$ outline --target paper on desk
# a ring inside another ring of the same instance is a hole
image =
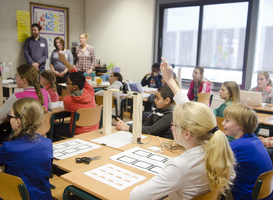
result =
[[[64,101],[57,101],[55,102],[51,102],[52,108],[63,107],[64,107],[63,102]]]
[[[74,139],[76,140],[72,140],[65,142],[53,145],[53,157],[57,159],[64,159],[73,156],[78,155],[78,154],[93,150],[101,147],[101,146],[94,144],[90,142],[79,139]],[[90,157],[92,156],[91,154]]]
[[[107,164],[107,165],[102,166],[93,170],[84,173],[84,174],[97,180],[117,189],[122,190],[135,184],[147,178],[145,177],[137,174],[119,167],[111,164]]]
[[[109,135],[92,140],[90,141],[101,144],[106,144],[108,146],[116,148],[119,148],[128,144],[132,143],[132,134],[130,132],[120,131]],[[142,136],[141,139],[143,139],[147,137],[148,136]]]
[[[2,80],[2,83],[5,84],[10,84],[14,83],[14,80],[13,80],[7,79],[9,80]]]
[[[169,159],[169,157],[151,152],[152,151],[145,150],[138,147],[134,147],[136,148],[133,148],[123,152],[110,157],[113,160],[136,168],[156,175],[157,174],[159,173]]]
[[[144,92],[151,92],[159,90],[157,88],[143,87],[142,87]]]

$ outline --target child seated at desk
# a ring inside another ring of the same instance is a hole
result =
[[[251,91],[257,92],[261,92],[262,94],[262,102],[265,103],[273,104],[273,90],[272,86],[273,84],[271,78],[270,80],[270,76],[269,72],[265,71],[262,71],[258,73],[257,82],[258,85],[250,90]]]
[[[58,124],[54,125],[53,134],[55,137],[56,135],[69,137],[71,136],[72,128],[73,124],[74,112],[81,108],[91,108],[96,107],[95,98],[95,93],[92,87],[86,80],[84,75],[76,70],[65,58],[65,55],[60,53],[59,56],[59,60],[64,63],[64,64],[68,69],[70,73],[68,79],[66,83],[66,88],[70,94],[65,96],[63,100],[64,107],[66,111],[71,112],[70,126],[67,124]],[[75,126],[75,134],[79,134],[84,133],[95,130],[99,129],[99,124],[94,125],[86,127],[81,127]]]
[[[110,86],[106,88],[109,89],[120,89],[121,86],[123,86],[122,83],[123,78],[121,74],[117,72],[114,72],[110,75],[109,80]],[[120,116],[121,101],[121,97],[123,94],[119,92],[113,92],[113,96],[115,97],[117,102],[117,106],[118,114],[114,113],[115,111],[115,109],[113,109],[113,115],[117,115]],[[103,90],[101,90],[97,92],[96,91],[95,95],[103,96]]]
[[[51,102],[54,102],[59,101],[59,96],[57,92],[57,88],[55,83],[56,81],[56,77],[53,71],[49,70],[44,70],[44,71],[40,73],[40,83],[46,90],[49,94],[50,96]]]
[[[174,94],[173,93],[167,84],[163,86],[159,87],[157,92],[156,93],[155,104],[157,109],[155,110],[149,118],[142,126],[142,133],[148,134],[155,135],[162,137],[173,139],[173,137],[172,132],[170,128],[170,124],[172,120],[172,108],[173,98]],[[132,125],[128,125],[118,118],[118,123],[117,121],[116,128],[119,130],[129,131],[132,132],[132,128],[133,124]]]
[[[141,83],[142,86],[144,86],[148,85],[148,87],[156,88],[160,88],[158,87],[162,86],[162,81],[161,83],[162,76],[159,74],[160,70],[160,64],[158,63],[154,63],[152,66],[152,72],[145,75],[142,80]]]
[[[44,109],[40,102],[33,98],[26,97],[18,100],[13,104],[10,115],[8,115],[14,133],[8,142],[4,142],[0,149],[0,165],[5,165],[5,173],[20,177],[24,182],[29,193],[30,199],[52,199],[52,198],[49,180],[53,158],[53,153],[52,142],[50,139],[46,138],[35,132],[45,120],[44,115],[45,114]]]
[[[227,107],[224,111],[224,117],[225,119],[222,124],[225,130],[225,134],[231,136],[235,138],[235,140],[230,142],[230,145],[235,155],[236,160],[238,164],[236,166],[236,177],[234,181],[234,185],[231,190],[234,200],[248,200],[252,198],[252,194],[253,188],[257,179],[259,175],[265,172],[272,170],[272,163],[269,156],[264,147],[262,143],[259,139],[253,132],[256,128],[258,123],[258,120],[256,112],[246,105],[242,103],[236,103]],[[265,199],[271,200],[272,196]]]
[[[38,100],[48,111],[52,111],[52,108],[50,98],[48,93],[45,89],[41,89],[40,87],[39,80],[39,76],[37,70],[34,66],[26,64],[25,64],[18,67],[17,66],[16,79],[15,77],[16,83],[18,88],[23,88],[24,90],[23,92],[19,92],[11,95],[0,108],[0,130],[6,129],[9,130],[5,133],[8,134],[8,135],[0,134],[0,142],[5,141],[7,136],[10,134],[11,130],[10,125],[6,123],[2,124],[6,118],[7,114],[10,114],[11,108],[14,102],[18,99],[26,97],[32,97]]]
[[[195,102],[188,102],[181,105],[176,105],[173,115],[173,127],[172,125],[173,134],[176,143],[185,147],[186,151],[182,154],[167,161],[165,165],[158,175],[154,177],[142,185],[135,187],[130,195],[130,200],[159,199],[168,195],[170,200],[191,199],[196,196],[204,194],[214,190],[220,190],[223,194],[225,189],[229,189],[231,182],[231,177],[235,176],[233,164],[235,163],[233,153],[225,136],[224,133],[218,130],[215,116],[209,107],[201,103]]]

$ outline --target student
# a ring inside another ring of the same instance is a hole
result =
[[[223,193],[225,189],[228,189],[231,182],[231,178],[235,176],[233,165],[234,165],[234,158],[233,153],[225,136],[217,127],[215,116],[209,107],[201,103],[195,102],[188,102],[181,105],[176,105],[173,115],[173,134],[176,143],[185,147],[186,151],[182,154],[167,161],[165,165],[158,175],[154,177],[147,182],[133,189],[130,195],[130,200],[159,199],[168,195],[170,200],[191,199],[199,195],[207,193],[214,190],[219,190]]]
[[[56,90],[57,90],[55,82],[56,82],[56,78],[54,72],[50,70],[46,70],[42,72],[41,71],[40,78],[40,83],[46,90],[49,94],[50,96],[51,102],[54,102],[59,101],[59,96]]]
[[[250,90],[250,91],[261,92],[262,94],[262,99],[263,103],[266,103],[273,104],[273,90],[272,86],[273,84],[271,78],[270,80],[270,76],[269,72],[265,71],[262,71],[258,73],[257,83],[258,85]]]
[[[190,83],[190,85],[187,96],[188,96],[189,100],[196,100],[198,92],[199,93],[207,93],[211,92],[211,87],[212,83],[204,78],[203,76],[204,72],[204,68],[203,68],[199,66],[195,67],[192,75],[193,79]]]
[[[219,92],[220,96],[220,98],[225,100],[224,104],[223,102],[220,107],[213,110],[214,114],[219,117],[224,117],[223,113],[225,108],[230,105],[241,101],[240,98],[240,90],[238,84],[234,81],[228,81],[223,83]]]
[[[45,106],[45,107],[48,111],[52,111],[51,103],[50,98],[48,93],[45,89],[41,89],[38,80],[39,76],[37,71],[35,67],[31,65],[25,64],[18,67],[17,68],[16,76],[15,80],[18,88],[23,88],[24,90],[23,92],[19,92],[11,95],[8,99],[0,108],[0,123],[3,123],[4,119],[6,118],[7,114],[10,114],[10,111],[13,104],[16,100],[21,98],[28,97],[32,97],[38,100],[41,104]]]
[[[153,112],[150,118],[143,124],[142,129],[142,133],[147,133],[152,135],[156,135],[162,137],[174,139],[173,138],[172,132],[170,128],[170,124],[172,120],[172,108],[173,98],[174,94],[173,93],[167,84],[163,86],[159,87],[157,92],[156,93],[156,97],[154,101],[157,109]],[[134,125],[128,125],[118,118],[118,123],[117,121],[116,128],[119,130],[130,131],[131,133],[133,128],[132,126]]]
[[[117,72],[114,72],[110,75],[109,80],[110,86],[106,88],[109,89],[120,89],[121,85],[122,87],[122,82],[123,78],[121,74]],[[120,115],[121,101],[121,97],[123,94],[119,92],[113,92],[113,94],[112,94],[116,99],[117,103],[118,115]],[[101,90],[97,92],[96,91],[95,95],[103,96],[103,90]],[[115,112],[115,108],[113,108],[113,112]]]
[[[13,104],[11,111],[11,115],[8,115],[14,133],[8,142],[4,142],[0,149],[0,165],[5,165],[5,173],[20,177],[24,182],[28,191],[31,200],[40,199],[52,199],[52,198],[49,180],[53,158],[53,153],[52,142],[50,139],[46,138],[35,132],[45,120],[44,115],[44,109],[40,102],[33,98],[26,97],[18,100]]]
[[[59,60],[64,63],[64,64],[68,69],[70,73],[67,81],[66,84],[67,89],[69,93],[69,95],[65,96],[63,100],[64,107],[66,111],[71,112],[70,129],[68,125],[64,124],[60,124],[54,125],[54,135],[70,136],[70,134],[72,131],[74,112],[81,108],[91,108],[96,107],[95,98],[95,93],[91,85],[85,80],[85,76],[81,73],[76,70],[66,59],[64,54],[59,54]],[[76,126],[75,129],[75,134],[79,134],[95,130],[97,130],[99,126],[99,124],[94,125],[86,127],[80,127]]]
[[[162,86],[162,81],[161,83],[162,76],[159,74],[160,70],[160,64],[156,63],[155,62],[152,66],[152,72],[145,75],[141,82],[141,85],[144,86],[148,85],[148,87],[156,88],[160,88],[158,87]]]
[[[224,117],[225,119],[222,124],[225,130],[225,135],[231,136],[235,138],[235,140],[230,142],[230,145],[234,153],[237,162],[236,171],[236,177],[234,181],[234,185],[231,190],[234,200],[248,200],[252,198],[252,194],[253,188],[257,179],[259,175],[265,172],[272,170],[272,164],[270,158],[263,145],[259,138],[254,135],[253,131],[257,128],[258,120],[256,112],[246,105],[242,103],[236,103],[227,107],[224,111]],[[271,197],[265,199],[272,199],[272,195]]]

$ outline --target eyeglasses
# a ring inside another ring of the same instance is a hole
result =
[[[19,118],[11,115],[7,115],[7,118]]]
[[[66,85],[73,85],[71,82],[70,84],[67,80]]]
[[[186,129],[184,127],[177,125],[175,125],[172,121],[171,125],[170,125],[172,130],[175,128],[173,127],[178,128],[180,127],[182,129]]]
[[[9,118],[13,118],[18,119],[16,118],[22,119],[25,113],[26,109],[25,107],[24,110],[21,112],[20,117],[13,116],[11,115],[7,115],[7,118],[11,119]]]

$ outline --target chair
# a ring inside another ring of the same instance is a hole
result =
[[[10,175],[3,172],[0,172],[0,189],[1,187],[0,197],[3,199],[22,200],[29,200],[29,197],[28,192],[24,183],[22,179],[16,176]]]
[[[100,122],[101,118],[102,105],[97,107],[91,108],[83,108],[79,109],[75,112],[74,113],[73,123],[71,137],[74,137],[75,127],[78,126],[92,126],[97,124]]]
[[[213,191],[212,191],[208,193],[201,195],[198,196],[193,198],[192,200],[218,200],[220,196],[220,192],[219,190],[215,190]]]
[[[212,101],[213,97],[213,93],[198,93],[197,95],[197,99],[196,101],[204,104],[207,105],[211,106]]]
[[[223,132],[224,132],[224,128],[222,124],[222,123],[224,120],[224,118],[222,117],[218,117],[216,116],[217,125],[220,131],[221,130]]]
[[[52,141],[53,130],[54,116],[55,115],[51,112],[47,113],[45,115],[45,120],[43,124],[38,128],[36,132],[40,134],[41,135],[43,135],[47,133],[48,132],[50,132],[49,137]]]
[[[70,196],[71,193],[77,196],[87,200],[98,200],[100,199],[96,197],[76,187],[72,185],[70,185],[66,187],[63,194],[63,200],[67,200],[71,199]]]
[[[273,190],[273,170],[266,172],[260,175],[257,180],[253,189],[252,196],[252,200],[262,199],[265,198],[271,194]]]

